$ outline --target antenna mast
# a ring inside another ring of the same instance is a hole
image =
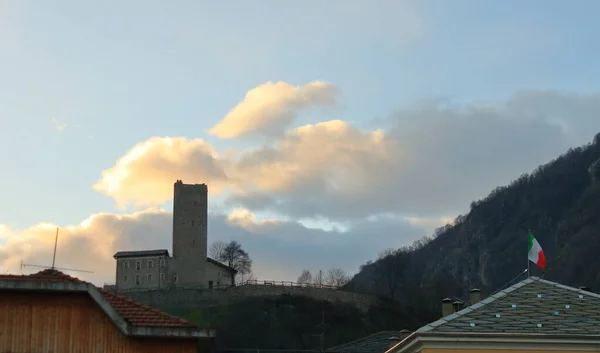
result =
[[[57,227],[56,231],[54,249],[53,255],[52,266],[51,267],[32,264],[25,264],[21,259],[21,270],[25,267],[31,267],[48,269],[49,268],[53,270],[58,270],[73,271],[78,272],[93,273],[92,271],[80,270],[76,269],[64,268],[59,268],[55,267],[56,254],[57,250],[57,243],[58,239],[59,227]]]
[[[57,243],[58,237],[59,227],[57,227],[56,231],[55,240],[54,249],[52,265],[51,269],[55,269],[55,263],[57,247]]]

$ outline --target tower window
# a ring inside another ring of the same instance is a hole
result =
[[[125,261],[123,264],[123,267],[126,269],[130,268],[129,267],[129,261]]]
[[[152,275],[150,274],[147,275],[147,280],[150,281],[152,281]]]
[[[125,276],[123,276],[123,282],[126,283],[127,283],[128,278],[125,274]]]
[[[148,268],[153,268],[153,262],[154,261],[150,260],[148,262]]]
[[[140,276],[141,275],[136,275],[135,278],[135,284],[138,285],[139,285],[141,281]]]
[[[140,270],[141,268],[141,261],[136,261],[136,270]]]
[[[160,268],[165,267],[165,260],[161,260],[160,263],[160,267],[162,267]]]

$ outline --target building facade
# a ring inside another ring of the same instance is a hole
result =
[[[0,275],[0,352],[32,352],[49,353],[54,352],[77,353],[81,352],[148,353],[162,353],[166,352],[181,353],[210,353],[216,334],[214,330],[200,328],[196,325],[181,318],[176,317],[125,297],[96,287],[92,284],[69,276],[56,270],[48,269],[28,276],[8,275]]]
[[[172,287],[203,287],[210,288],[227,286],[231,284],[231,277],[235,275],[235,270],[217,261],[207,257],[208,239],[208,189],[206,184],[185,184],[180,179],[174,184],[172,250],[171,255],[167,249],[152,250],[124,251],[117,252],[114,256],[116,260],[116,278],[115,285],[117,291],[153,289],[164,289]]]

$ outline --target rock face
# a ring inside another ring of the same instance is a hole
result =
[[[527,232],[531,229],[544,250],[548,261],[546,272],[531,266],[532,275],[536,275],[568,285],[577,287],[582,285],[600,288],[600,263],[597,259],[600,248],[600,171],[600,135],[596,135],[594,143],[568,151],[548,164],[539,167],[530,174],[523,175],[507,186],[495,188],[486,198],[472,203],[470,213],[457,217],[455,225],[439,228],[431,239],[427,239],[407,250],[410,254],[410,260],[401,275],[397,299],[439,317],[441,298],[452,295],[467,299],[469,286],[481,288],[484,296],[505,285],[527,268]],[[386,294],[375,263],[365,266],[349,285],[352,289]]]

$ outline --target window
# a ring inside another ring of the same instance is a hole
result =
[[[138,285],[139,285],[141,281],[140,279],[140,275],[136,275],[135,278],[135,284]]]
[[[220,286],[220,282],[217,281],[216,284],[217,288],[221,287]]]
[[[173,276],[173,281],[174,283],[178,283],[178,276],[176,275]]]
[[[147,275],[147,280],[150,281],[152,281],[152,275],[150,274]]]
[[[217,272],[217,278],[220,279],[222,278],[222,272]]]
[[[125,274],[125,276],[123,276],[123,282],[126,283],[127,283],[128,278]]]
[[[195,245],[195,240],[192,240],[192,244]]]
[[[165,273],[161,273],[160,276],[160,280],[163,281],[165,280]]]
[[[136,270],[140,270],[141,268],[141,261],[136,261]]]
[[[165,267],[165,260],[161,260],[160,262],[160,266],[161,268]]]
[[[153,261],[152,260],[148,260],[148,268],[153,268]]]
[[[123,264],[123,267],[126,269],[130,268],[129,267],[129,261],[125,261]]]
[[[194,222],[193,219],[191,223],[192,227],[194,226]]]
[[[213,288],[213,281],[209,281],[208,284],[209,288]]]

